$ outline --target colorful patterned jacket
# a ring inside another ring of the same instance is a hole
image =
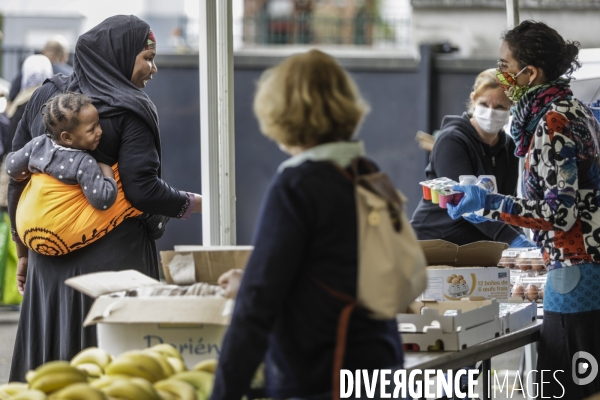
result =
[[[531,228],[534,232],[534,238],[541,250],[548,270],[588,262],[600,262],[600,126],[589,109],[576,99],[557,100],[539,121],[525,160],[525,168],[523,172],[523,198],[491,194],[487,195],[485,208],[475,214],[522,227]]]

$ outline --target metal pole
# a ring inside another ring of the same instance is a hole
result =
[[[200,101],[201,165],[203,208],[203,245],[235,245],[235,192],[233,102],[233,52],[231,26],[231,0],[200,0],[199,37]]]
[[[506,0],[507,16],[507,29],[512,29],[519,24],[519,0]]]

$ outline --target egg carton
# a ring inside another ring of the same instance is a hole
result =
[[[497,317],[489,321],[471,328],[455,332],[445,332],[440,328],[431,328],[424,332],[402,332],[401,335],[405,351],[418,351],[422,352],[431,351],[459,351],[473,346],[480,343],[499,337],[502,332],[502,325],[500,319]]]
[[[500,308],[499,313],[502,326],[502,333],[510,333],[523,326],[536,320],[537,316],[537,305],[535,302],[519,303],[503,302],[499,304]]]
[[[469,301],[461,301],[451,302],[443,301],[439,302],[426,300],[415,302],[410,306],[409,313],[398,314],[397,319],[398,327],[400,332],[413,332],[424,333],[431,329],[439,329],[444,333],[453,333],[467,330],[494,320],[499,318],[499,303],[494,299],[489,300]]]

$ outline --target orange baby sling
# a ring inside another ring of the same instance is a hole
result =
[[[19,200],[16,215],[16,225],[21,241],[30,249],[40,254],[51,256],[57,256],[64,255],[88,245],[103,237],[126,219],[138,216],[143,213],[134,208],[125,198],[116,163],[113,169],[118,188],[118,193],[115,203],[106,210],[99,210],[91,206],[83,193],[80,184],[72,185],[66,184],[45,173],[33,173]]]

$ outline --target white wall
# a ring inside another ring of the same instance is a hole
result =
[[[426,10],[422,9],[413,9],[412,24],[413,39],[416,46],[424,42],[439,42],[448,41],[459,47],[461,55],[491,58],[497,58],[501,43],[500,36],[507,26],[507,20],[505,11],[500,9],[480,10],[463,9]],[[544,22],[556,30],[567,40],[579,41],[583,48],[600,47],[600,29],[597,24],[600,19],[600,10],[573,11],[569,10],[520,10],[520,20],[531,19]]]

